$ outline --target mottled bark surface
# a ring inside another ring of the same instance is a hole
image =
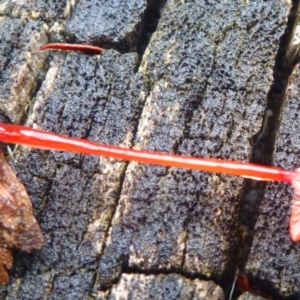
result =
[[[2,1],[0,5],[0,111],[4,119],[67,135],[85,138],[109,144],[171,153],[269,163],[275,148],[273,164],[288,168],[298,167],[297,114],[298,73],[288,79],[296,61],[298,47],[296,39],[298,6],[287,1],[157,1],[100,1],[92,0],[70,1]],[[237,267],[257,290],[270,296],[300,298],[300,285],[298,259],[300,251],[299,245],[290,243],[288,232],[289,203],[292,196],[292,190],[281,184],[263,185],[229,176],[130,163],[102,158],[33,150],[19,147],[11,162],[20,180],[24,183],[33,202],[35,213],[46,241],[45,247],[31,255],[16,253],[10,284],[0,288],[0,299],[223,299],[228,298]],[[90,44],[110,48],[100,55],[88,56],[80,53],[38,52],[38,48],[48,42],[65,41]],[[240,299],[262,299],[245,293]]]

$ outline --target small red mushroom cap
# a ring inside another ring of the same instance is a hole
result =
[[[290,238],[292,242],[296,242],[300,241],[300,207],[298,203],[297,208],[293,203],[292,208],[292,213],[290,219]],[[299,202],[300,200],[300,199],[298,200]]]
[[[290,220],[289,225],[290,223],[290,238],[292,242],[296,242],[300,241],[300,169],[296,169],[294,173],[295,176],[293,180],[294,194],[294,198],[292,202],[291,209],[291,213]]]

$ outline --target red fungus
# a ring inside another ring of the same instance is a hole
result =
[[[147,164],[151,164],[163,166],[191,169],[200,171],[222,173],[263,181],[277,181],[291,184],[295,190],[295,196],[292,205],[292,210],[290,222],[290,237],[293,242],[300,241],[300,171],[288,171],[283,169],[249,163],[244,163],[235,161],[175,155],[157,152],[146,151],[106,145],[83,139],[66,137],[61,135],[40,130],[32,129],[28,127],[15,125],[11,125],[0,123],[0,141],[7,143],[23,145],[39,149],[74,152],[75,153],[103,156],[128,161],[134,161]]]
[[[293,242],[295,242],[300,241],[300,169],[298,169],[294,172],[292,184],[294,188],[294,197],[292,202],[291,211],[291,215],[289,224],[290,228],[290,237]]]
[[[57,43],[51,43],[43,46],[39,49],[40,51],[47,50],[54,50],[73,51],[78,51],[89,54],[99,54],[105,50],[105,49],[99,47],[87,45],[77,44]]]

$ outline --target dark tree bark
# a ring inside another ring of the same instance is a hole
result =
[[[290,76],[298,58],[297,31],[298,6],[287,1],[221,1],[137,0],[123,1],[85,0],[74,2],[37,0],[22,5],[9,0],[0,2],[0,82],[0,111],[4,119],[71,136],[86,138],[104,143],[171,153],[257,162],[290,168],[299,166],[298,120],[297,111],[298,74]],[[292,190],[282,184],[263,184],[229,176],[131,163],[102,158],[35,150],[19,147],[11,162],[20,180],[25,184],[46,241],[45,247],[29,256],[16,251],[10,284],[0,288],[0,299],[213,299],[225,299],[229,294],[237,269],[261,292],[275,297],[300,297],[299,267],[300,245],[290,243],[288,232],[289,205],[292,198]],[[70,52],[38,52],[39,47],[46,43],[62,41],[91,44],[109,49],[102,54],[93,56]],[[246,293],[241,299],[260,299]]]

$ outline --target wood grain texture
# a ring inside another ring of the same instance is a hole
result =
[[[0,48],[3,64],[1,78],[8,96],[12,95],[13,85],[22,86],[20,82],[12,80],[24,64],[24,57],[38,60],[34,74],[30,80],[31,91],[28,96],[34,105],[27,116],[18,97],[8,104],[6,95],[0,103],[0,112],[14,122],[27,119],[25,124],[67,135],[86,138],[104,143],[180,154],[250,161],[253,153],[253,137],[259,133],[268,107],[268,95],[274,81],[273,74],[278,53],[285,47],[281,44],[292,5],[289,1],[226,1],[225,5],[217,1],[174,1],[142,1],[127,1],[118,12],[118,7],[99,6],[96,1],[81,0],[74,6],[67,1],[51,2],[37,0],[29,4],[18,4],[7,0],[0,13],[12,29],[2,33],[8,46],[19,52],[13,55],[7,50]],[[130,291],[145,291],[145,283],[167,289],[174,279],[182,281],[183,290],[192,289],[196,295],[195,279],[204,285],[212,280],[221,284],[223,289],[229,289],[244,246],[241,232],[240,204],[244,191],[244,180],[232,177],[136,164],[64,153],[56,153],[20,148],[14,157],[12,165],[29,192],[46,241],[42,250],[32,255],[18,255],[10,284],[0,289],[0,299],[117,299],[117,290],[124,286]],[[31,26],[38,23],[32,34],[26,34],[27,40],[43,30],[46,39],[34,39],[38,48],[45,42],[92,42],[99,47],[108,45],[111,49],[98,56],[87,56],[76,53],[53,53],[41,57],[22,40],[23,29]],[[268,277],[269,286],[263,292],[282,296],[297,295],[298,278],[288,281],[280,272]],[[297,245],[291,245],[288,237],[288,199],[279,218],[270,213],[262,215],[270,226],[276,223],[282,239],[274,244],[274,250],[283,240],[283,248],[297,252]],[[250,255],[241,264],[254,264],[246,269],[247,275],[256,279],[264,290],[265,278],[258,275],[268,271]],[[274,253],[256,245],[269,245],[267,232],[262,237],[254,231],[254,251],[263,251],[264,261],[272,261]],[[152,13],[154,19],[159,16],[157,29],[154,33],[146,26]],[[270,211],[276,213],[282,201],[277,195],[278,201],[266,202]],[[284,185],[277,185],[276,195],[286,194]],[[110,11],[115,13],[105,21],[97,20],[97,15],[109,16]],[[254,185],[250,195],[258,194],[258,187]],[[138,43],[145,42],[147,35],[151,41],[142,47]],[[297,264],[293,263],[293,274],[298,274]],[[15,73],[7,67],[7,56]],[[289,269],[289,261],[279,265]],[[13,39],[14,35],[20,36],[20,43]],[[221,291],[217,299],[223,299],[224,295]],[[275,281],[285,282],[284,288]],[[146,52],[136,52],[144,46]],[[153,10],[154,4],[162,9]],[[14,16],[27,16],[19,19]]]

